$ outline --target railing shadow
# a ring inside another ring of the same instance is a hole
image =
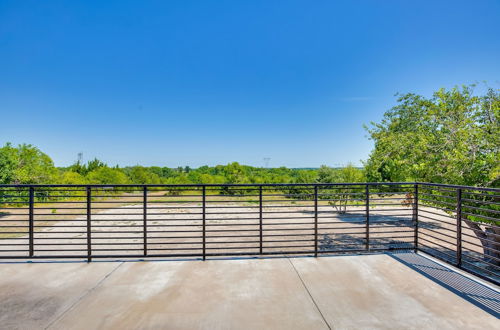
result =
[[[444,266],[421,255],[414,253],[390,253],[389,256],[405,265],[438,284],[453,292],[467,301],[496,317],[500,319],[500,292]]]

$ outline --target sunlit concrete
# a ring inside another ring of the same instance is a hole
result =
[[[187,261],[113,262],[28,264],[0,264],[0,328],[11,329],[273,329],[357,329],[365,328],[396,329],[410,328],[417,329],[490,329],[499,328],[500,324],[495,313],[469,301],[455,291],[394,256],[382,254],[377,255],[306,258],[287,258]],[[500,303],[498,291],[464,278],[464,282],[456,284],[471,287],[470,297],[481,295],[490,302]],[[434,268],[446,274],[454,272],[436,264],[420,262],[419,255],[408,261],[420,267]]]

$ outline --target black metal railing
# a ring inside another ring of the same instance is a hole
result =
[[[82,258],[90,261],[94,258],[137,258],[194,257],[276,255],[351,253],[397,250],[421,251],[494,282],[499,283],[500,253],[500,189],[404,182],[400,183],[274,184],[207,185],[0,185],[0,259]]]

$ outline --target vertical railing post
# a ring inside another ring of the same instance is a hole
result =
[[[365,236],[366,234],[365,241],[365,248],[368,252],[370,249],[370,222],[369,203],[370,198],[369,195],[369,186],[367,183],[365,186],[365,210],[366,222],[366,226],[365,230],[366,230]]]
[[[418,232],[419,228],[418,215],[418,184],[414,184],[413,212],[414,232],[414,252],[418,252]]]
[[[30,185],[29,190],[29,257],[33,257],[34,253],[34,187]]]
[[[457,264],[456,262],[457,267],[461,267],[462,261],[462,189],[458,187],[457,192],[457,196],[456,217],[457,217],[456,230],[457,239],[456,246],[456,254]]]
[[[260,243],[259,248],[259,252],[262,256],[263,250],[263,188],[261,184],[259,187],[259,235],[260,239],[259,241]]]
[[[87,260],[89,263],[92,259],[91,235],[91,186],[87,186],[86,189],[87,196],[86,197],[86,203],[87,209],[86,213],[87,217],[87,229],[86,233],[87,237]]]
[[[147,248],[147,196],[148,192],[147,190],[147,186],[144,186],[143,191],[143,256],[147,256],[148,253]]]
[[[203,260],[206,260],[206,186],[202,186],[202,250],[203,248],[202,256]]]
[[[314,254],[316,258],[318,255],[318,186],[314,184]]]

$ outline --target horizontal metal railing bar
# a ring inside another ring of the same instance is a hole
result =
[[[462,269],[466,269],[468,271],[481,278],[485,279],[489,281],[494,281],[494,283],[499,283],[498,280],[500,277],[498,273],[487,269],[488,268],[483,268],[478,266],[471,262],[465,259],[461,261],[468,264],[468,265],[480,270],[480,272],[468,269],[462,265]],[[484,273],[485,272],[492,275],[495,278],[490,278],[489,276],[485,276]]]
[[[6,231],[2,231],[1,234],[28,234],[28,232],[20,232],[12,231],[14,232]]]
[[[80,220],[76,219],[72,220],[63,219],[59,220],[53,219],[34,219],[34,222],[58,222],[65,221],[76,222],[87,221],[85,220]],[[27,217],[26,219],[18,220],[4,220],[7,222],[29,222],[29,220]],[[0,227],[1,229],[1,224]]]
[[[25,252],[29,252],[29,250],[12,250],[8,249],[10,250],[0,250],[0,253],[14,253]],[[5,257],[0,255],[0,258],[5,258]],[[27,256],[23,257],[26,258],[27,258]]]
[[[343,241],[366,241],[366,237],[362,236],[364,237],[354,237],[336,238],[332,238],[332,242],[333,240],[335,244],[342,244]],[[383,240],[392,239],[411,238],[415,238],[413,237],[415,236],[412,235],[408,236],[390,236],[374,237],[370,236],[370,243],[373,243],[374,240]],[[386,244],[391,244],[391,242],[386,242]],[[382,243],[377,243],[380,244]]]
[[[472,216],[474,217],[478,217],[485,220],[489,220],[493,221],[500,222],[500,220],[499,218],[495,218],[487,216],[476,214],[474,214],[462,211],[462,215]],[[500,228],[499,226],[496,226],[491,224],[491,226],[495,226],[494,227]],[[490,225],[489,223],[488,225]]]
[[[412,209],[410,208],[371,208],[370,211],[376,211],[374,212],[381,211],[405,211],[412,212]],[[410,216],[413,214],[411,213],[407,213],[409,214],[405,214],[405,216]],[[377,204],[373,205],[374,204],[370,204],[370,208],[372,206],[377,206]],[[376,216],[386,216],[384,215],[373,215]],[[397,216],[399,215],[395,215],[393,216]]]
[[[357,213],[339,213],[339,216],[334,217],[337,218],[366,218],[366,216],[365,214]],[[319,216],[318,214],[318,218],[321,219],[330,219],[333,217],[331,216]]]
[[[378,195],[376,196],[385,195],[396,195],[396,194],[400,195],[404,195],[408,193],[408,191],[390,192],[383,192],[371,191],[367,194],[370,195]],[[366,194],[364,193],[357,193],[360,194]]]
[[[454,223],[430,217],[420,214],[419,213],[419,218],[422,218],[438,222],[453,226],[454,225],[455,225]],[[427,223],[429,223],[428,221]]]
[[[4,238],[0,238],[0,241],[9,240],[28,240],[28,237],[2,237]],[[25,233],[24,234],[25,234],[29,233],[27,232]],[[20,233],[22,234],[24,233]],[[3,232],[2,233],[3,235]]]
[[[427,189],[431,191],[432,192],[436,191],[447,192],[456,193],[457,189],[455,188],[446,187],[443,189],[439,188],[441,187],[426,185],[428,184],[421,184],[421,188],[423,189]],[[449,189],[446,189],[447,188]]]
[[[467,202],[480,204],[495,205],[500,205],[500,202],[494,202],[488,201],[476,200],[464,198],[462,198],[462,202]]]
[[[447,205],[454,207],[456,206],[456,203],[446,202],[445,201],[433,200],[428,199],[419,197],[419,201],[426,201],[432,203]]]
[[[86,200],[76,201],[77,200],[71,201],[36,201],[36,200],[32,203],[37,204],[82,204],[86,203]],[[28,200],[27,202],[21,202],[27,204],[28,204]],[[117,202],[112,202],[115,203]]]
[[[433,205],[431,206],[429,206],[435,209],[441,210],[445,212],[450,212],[455,213],[456,211],[455,209],[451,210],[453,209],[447,209],[439,206]],[[424,204],[423,204],[424,206],[429,207],[428,205]]]
[[[41,240],[85,240],[88,238],[84,237],[34,237],[34,241]],[[142,239],[142,236],[115,236],[111,237],[92,237],[92,240],[100,239],[104,239],[109,240],[109,239],[118,240],[118,239],[123,240],[127,239],[133,240]],[[28,238],[24,238],[22,239],[26,239]],[[35,245],[37,244],[39,243],[35,243]]]
[[[449,188],[453,188],[458,189],[456,188],[475,190],[486,191],[499,192],[500,188],[496,188],[478,187],[465,186],[461,185],[446,184],[434,183],[418,182],[414,182],[414,184],[417,184],[423,186],[445,187]]]
[[[255,183],[245,184],[144,184],[67,184],[0,184],[0,188],[29,187],[61,187],[84,188],[88,187],[99,188],[131,187],[143,187],[145,186],[153,188],[158,187],[183,188],[203,187],[201,186],[210,187],[290,187],[305,187],[316,186],[320,187],[347,186],[374,185],[381,186],[403,186],[416,184],[418,182],[361,182],[357,183],[281,183],[267,183],[259,184]],[[419,184],[432,185],[442,185],[438,184],[421,183]],[[455,187],[459,187],[472,188],[466,186],[452,186]],[[480,191],[488,188],[478,188]]]
[[[449,235],[444,233],[427,228],[419,228],[419,231],[420,229],[425,236],[426,233],[423,231],[428,231],[441,235],[445,236],[454,240],[458,239],[457,238],[456,236]],[[443,239],[443,241],[448,243],[449,242]],[[434,237],[434,236],[427,234],[428,236]],[[456,245],[456,242],[455,243]]]
[[[500,254],[500,249],[497,249],[484,246],[478,244],[465,240],[463,240],[462,243],[464,243],[469,244],[474,246],[479,247],[482,249],[492,251]],[[470,251],[477,252],[468,248],[464,245],[463,244],[463,248],[465,248],[469,250]],[[496,243],[496,245],[500,245],[500,243]]]
[[[370,197],[370,201],[378,201],[395,200],[405,200],[407,199],[406,196],[403,196],[399,197],[388,197],[376,198]],[[364,200],[366,199],[362,199],[360,200]]]
[[[269,237],[297,237],[310,236],[314,237],[315,236],[314,233],[307,233],[289,234],[291,233],[283,234],[267,234],[263,233],[262,237],[264,238]],[[209,237],[215,238],[220,237],[224,237],[222,236],[211,236]]]
[[[86,256],[86,249],[37,249],[36,252],[81,252],[82,256]],[[144,249],[140,248],[128,248],[126,249],[92,249],[92,252],[105,251],[140,251]]]
[[[491,209],[485,208],[481,208],[467,205],[467,204],[462,203],[462,209],[467,209],[478,210],[484,212],[488,212],[498,214],[500,215],[500,211],[498,210]],[[500,221],[500,218],[497,220]]]
[[[360,235],[363,237],[361,238],[366,237],[366,232],[353,232],[347,233],[329,232],[325,232],[325,230],[331,229],[333,228],[318,228],[318,237],[321,236],[328,236],[333,239],[335,238],[339,238],[336,236],[347,235]],[[309,235],[313,235],[315,234],[311,234]]]
[[[500,240],[499,242],[490,240],[485,238],[479,238],[475,235],[472,235],[462,232],[462,235],[480,240],[480,241],[484,241],[495,245],[499,245],[500,247]],[[473,244],[469,241],[465,240],[462,241],[469,243]]]
[[[374,218],[377,219],[383,219],[387,217],[388,216],[370,216],[370,225],[376,225],[390,223],[407,223],[409,222],[411,223],[415,220],[411,219],[407,219],[393,220],[387,220],[381,221],[377,220],[373,220]],[[405,215],[399,216],[395,215],[391,215],[389,216],[394,218],[405,217],[409,217]]]
[[[10,213],[7,215],[12,216],[26,216],[29,214],[25,213]]]
[[[332,232],[318,232],[318,236],[322,236],[327,235],[331,237],[329,238],[336,239],[344,239],[341,237],[344,233]],[[357,233],[346,233],[344,234],[347,235],[361,235],[360,238],[365,237],[366,237],[365,233],[361,232]],[[377,236],[382,238],[387,237],[394,238],[403,237],[399,235],[394,235],[392,236]],[[382,234],[370,232],[370,239],[375,236],[371,236],[376,234],[378,235],[382,235]],[[320,230],[333,229],[331,228],[324,228]],[[400,231],[402,232],[396,232],[399,233],[405,233],[405,231]]]
[[[404,210],[412,210],[411,207],[412,206],[403,206],[401,202],[399,203],[371,203],[371,201],[374,199],[370,199],[370,203],[369,205],[372,209],[373,206],[395,206],[404,207]],[[364,206],[366,205],[360,204],[357,205],[355,204],[351,205],[347,205],[350,206]],[[384,210],[383,208],[382,210]]]
[[[500,229],[500,226],[495,225],[497,224],[489,223],[479,222],[478,224],[482,225],[491,229]],[[463,221],[475,222],[468,219],[466,219],[462,218],[462,222]],[[499,223],[500,221],[500,219],[495,222],[495,223]],[[466,229],[470,229],[470,226],[469,228]],[[493,234],[492,232],[491,234]]]
[[[454,229],[442,227],[438,227],[437,229],[447,231],[452,233],[456,233],[456,227],[454,227]],[[420,224],[419,229],[420,230],[431,230],[421,225],[424,224],[432,224],[428,222],[419,221]]]
[[[269,249],[288,248],[310,248],[314,249],[315,245],[313,244],[309,245],[293,245],[275,246],[267,246],[264,248]],[[309,252],[314,252],[314,250],[313,250]],[[259,246],[255,247],[258,248],[259,248]],[[215,249],[219,249],[217,248],[212,248]]]
[[[483,193],[472,192],[464,190],[463,193],[475,196],[479,196],[493,198],[499,198],[500,196],[500,195]],[[498,190],[499,189],[495,190],[498,191]]]
[[[8,219],[10,220],[5,219],[4,221],[9,223],[14,222],[29,222],[29,219],[25,218],[27,219],[14,220]],[[0,228],[2,227],[0,224]]]
[[[422,195],[430,197],[443,198],[449,199],[456,200],[456,196],[442,195],[430,194],[419,191],[419,196]]]
[[[439,246],[443,248],[448,249],[451,251],[456,251],[452,248],[455,247],[456,249],[456,244],[454,244],[447,242],[445,243],[448,243],[453,246],[451,247],[447,247],[438,243],[434,242],[422,237],[419,237],[419,243],[421,239],[429,243]],[[433,238],[434,238],[433,236],[427,235]]]
[[[176,244],[185,245],[201,245],[204,243],[202,242],[150,242],[148,241],[147,245],[172,245]],[[140,246],[143,243],[139,243]],[[206,243],[208,243],[207,241]],[[149,247],[148,248],[149,250]]]
[[[29,210],[29,207],[24,207],[26,208],[20,207],[14,207],[16,208],[10,207],[0,207],[0,210],[13,210],[11,209],[20,210]]]
[[[478,230],[470,227],[466,227],[467,230],[470,230],[474,232],[477,232],[484,233],[480,230]],[[496,237],[500,237],[500,234],[497,234],[489,232],[488,235],[494,236]],[[484,224],[482,225],[486,225],[488,224]]]
[[[500,271],[500,266],[498,265],[493,264],[482,259],[478,257],[474,256],[470,254],[463,254],[462,258],[471,258],[480,262],[499,269]],[[486,258],[490,258],[495,260],[500,261],[500,259],[490,256],[482,255]],[[475,252],[475,251],[468,249],[467,250],[471,252]]]
[[[447,214],[442,214],[438,213],[423,209],[419,208],[419,213],[422,212],[423,212],[439,216],[449,218],[453,220],[456,220],[456,217],[451,216]]]
[[[395,231],[370,231],[370,234],[378,234],[387,233],[396,234],[403,233],[414,232],[413,228],[412,230]],[[339,233],[337,234],[341,235],[344,233]],[[410,228],[412,228],[411,226]]]
[[[439,250],[435,247],[429,246],[423,243],[419,242],[419,246],[421,245],[426,248],[431,249],[442,254],[447,256],[452,260],[456,259],[456,256],[455,251],[452,250],[448,248],[446,248],[447,250],[445,251]],[[450,263],[451,263],[449,259],[445,262]]]
[[[297,239],[295,240],[266,240],[262,242],[265,243],[282,243],[299,242],[313,242],[316,240],[312,239]],[[259,241],[256,242],[259,243]]]

